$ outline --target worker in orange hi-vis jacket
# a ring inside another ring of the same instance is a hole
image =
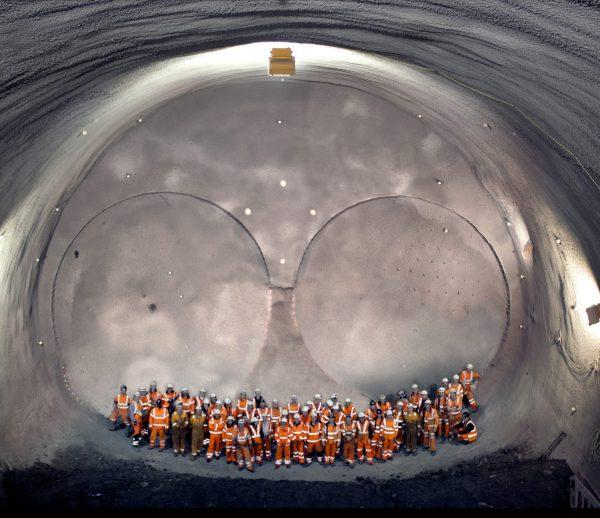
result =
[[[290,402],[287,406],[288,413],[291,419],[295,414],[300,413],[301,406],[296,395],[292,395],[290,398]]]
[[[178,396],[176,400],[177,403],[181,403],[182,405],[183,412],[187,415],[188,419],[193,415],[194,411],[194,405],[195,403],[194,398],[191,397],[188,388],[183,388]]]
[[[346,415],[345,419],[340,428],[341,436],[342,434],[343,446],[344,460],[346,464],[353,468],[355,463],[356,433],[356,424],[351,415]]]
[[[139,391],[136,391],[130,405],[130,420],[132,425],[133,431],[133,439],[132,443],[134,447],[138,447],[140,442],[143,428],[143,424],[142,405],[140,401],[141,395]]]
[[[237,459],[236,454],[236,450],[234,442],[234,437],[236,429],[236,423],[235,419],[233,415],[229,415],[226,419],[223,429],[222,434],[222,443],[225,451],[225,455],[227,464],[235,463]]]
[[[356,408],[352,405],[352,402],[350,398],[347,398],[344,403],[344,405],[342,409],[342,413],[343,413],[345,417],[350,416],[353,421],[355,421],[357,417],[357,412]]]
[[[221,409],[222,415],[222,417],[226,419],[229,415],[235,415],[235,409],[233,408],[232,401],[230,398],[225,398],[223,401],[223,405]]]
[[[110,419],[112,425],[111,430],[116,430],[121,425],[129,425],[130,423],[129,410],[130,412],[131,399],[127,394],[127,389],[126,385],[121,385],[119,393],[114,397],[113,408]]]
[[[318,419],[320,420],[321,415],[324,409],[324,407],[321,394],[317,393],[314,397],[312,403],[311,401],[310,410],[316,414]]]
[[[413,384],[411,388],[411,392],[409,398],[409,403],[413,405],[416,409],[419,405],[421,400],[421,396],[418,385],[417,384]]]
[[[324,427],[327,424],[332,413],[333,406],[334,406],[333,402],[330,398],[330,400],[327,400],[321,411],[320,420]]]
[[[207,449],[206,458],[207,462],[211,462],[213,456],[217,459],[219,459],[222,448],[222,440],[224,424],[224,421],[221,417],[221,413],[220,409],[216,408],[213,413],[208,422],[209,440],[208,451]]]
[[[304,449],[307,433],[306,426],[302,423],[299,413],[294,414],[292,422],[290,426],[292,434],[291,449],[293,463],[299,463],[303,465],[305,461],[304,454]]]
[[[299,416],[300,414],[300,419],[303,424],[306,425],[310,422],[310,408],[309,403],[311,402],[307,402],[307,404],[302,407]]]
[[[164,407],[161,399],[156,399],[156,407],[152,408],[149,419],[150,439],[149,449],[154,449],[157,437],[159,440],[159,451],[164,451],[166,444],[166,434],[169,428],[169,416],[168,409]]]
[[[146,387],[141,386],[139,389],[140,395],[139,401],[142,408],[142,435],[146,435],[148,432],[149,414],[152,406],[152,402],[150,396]]]
[[[271,423],[273,431],[274,435],[280,423],[282,416],[282,410],[278,401],[279,400],[273,399],[270,411]]]
[[[379,396],[379,399],[377,404],[377,408],[380,409],[384,416],[387,411],[392,409],[391,404],[387,399],[385,395],[384,396],[383,394]]]
[[[465,369],[461,372],[460,377],[460,381],[462,386],[464,390],[464,396],[467,400],[470,407],[473,412],[477,412],[478,406],[474,394],[474,390],[476,386],[477,380],[480,379],[480,374],[475,371],[472,364],[467,364]]]
[[[457,437],[459,441],[469,444],[474,442],[477,440],[478,436],[476,427],[474,423],[470,418],[470,415],[468,411],[463,412],[463,417],[456,430],[458,434]]]
[[[323,459],[322,452],[323,454],[323,445],[322,441],[323,431],[323,425],[318,418],[317,412],[312,411],[309,422],[306,426],[306,460],[308,465],[312,464],[314,452],[317,454],[317,460],[320,464]]]
[[[368,464],[373,465],[373,455],[370,436],[371,423],[363,412],[359,412],[357,421],[356,422],[356,429],[357,433],[356,438],[356,450],[358,457],[358,461],[362,463],[365,461],[365,455]]]
[[[237,425],[234,434],[234,442],[236,450],[238,469],[243,470],[245,461],[246,469],[250,472],[254,472],[254,464],[251,453],[252,439],[251,434],[247,426],[244,418],[238,418]]]
[[[398,426],[398,431],[394,443],[394,451],[400,451],[403,443],[404,417],[406,412],[405,405],[401,399],[397,401],[396,408],[393,409],[393,415],[397,422]],[[406,406],[409,404],[406,402]]]
[[[259,419],[255,415],[251,420],[248,426],[248,429],[251,435],[251,457],[252,461],[261,466],[263,462],[263,440],[261,435]]]
[[[235,413],[236,418],[242,412],[246,410],[247,406],[250,401],[247,396],[247,392],[246,390],[242,390],[239,394],[239,399],[236,406]]]
[[[278,469],[281,467],[283,460],[287,468],[291,467],[291,450],[292,432],[289,426],[288,427],[287,417],[282,417],[278,426],[275,432],[275,440],[277,443],[275,468]]]
[[[381,423],[382,451],[381,460],[384,461],[393,459],[393,452],[395,448],[394,442],[398,431],[398,421],[394,418],[392,410],[387,410]]]
[[[439,424],[439,417],[435,407],[434,409],[431,402],[428,398],[424,403],[423,425],[422,423],[424,438],[424,443],[425,449],[429,449],[431,455],[436,455],[437,451],[436,442],[436,434]]]
[[[341,431],[335,419],[329,419],[324,429],[325,449],[325,465],[329,465],[333,466],[335,463],[336,451],[338,451],[341,440]]]
[[[435,399],[433,405],[437,412],[439,417],[439,424],[438,428],[436,432],[439,438],[447,439],[449,435],[449,422],[447,404],[447,398],[445,389],[442,385],[437,389],[437,394]]]
[[[455,390],[458,397],[462,404],[464,392],[464,389],[460,381],[460,377],[458,374],[454,374],[456,375],[453,375],[452,381],[449,386],[449,390]]]
[[[456,429],[461,422],[462,404],[462,400],[459,399],[455,390],[450,388],[450,395],[446,403],[447,410],[448,414],[449,424],[449,435],[453,437],[456,435]]]

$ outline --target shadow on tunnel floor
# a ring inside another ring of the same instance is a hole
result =
[[[108,457],[94,449],[73,447],[58,454],[51,465],[39,462],[27,469],[5,471],[2,475],[1,505],[13,507],[65,507],[69,508],[138,507],[429,507],[512,508],[567,508],[569,504],[569,478],[572,473],[566,461],[530,458],[523,450],[501,450],[473,461],[461,463],[449,470],[425,473],[409,479],[392,478],[382,481],[366,477],[355,477],[353,482],[321,482],[235,478],[213,478],[177,473],[149,466],[142,461],[125,461]],[[337,464],[335,468],[350,473],[350,468]]]

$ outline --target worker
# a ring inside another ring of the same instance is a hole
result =
[[[245,461],[246,469],[250,472],[254,472],[254,463],[252,459],[251,449],[252,445],[252,439],[251,434],[247,426],[244,417],[237,420],[237,426],[234,435],[234,443],[236,450],[238,469],[243,470]]]
[[[169,429],[169,414],[167,408],[163,405],[163,401],[160,398],[156,400],[156,406],[151,410],[149,419],[150,439],[149,449],[154,449],[157,437],[159,440],[159,451],[161,452],[165,449],[166,443],[166,434]]]
[[[393,415],[397,422],[398,428],[396,436],[394,443],[394,451],[400,451],[403,444],[404,422],[404,418],[405,412],[404,405],[401,399],[399,399],[396,404],[396,408],[392,411]]]
[[[305,462],[304,453],[304,448],[307,435],[307,430],[305,424],[301,421],[300,414],[297,413],[293,415],[293,420],[290,427],[292,436],[291,439],[291,447],[292,459],[294,463],[299,463],[303,466]]]
[[[369,407],[364,411],[366,419],[370,421],[372,427],[374,426],[375,420],[377,416],[377,408],[376,403],[374,400],[370,400]]]
[[[339,398],[338,394],[333,393],[331,397],[332,404],[331,406],[337,405],[339,402],[338,400]]]
[[[439,424],[439,416],[436,409],[433,408],[431,400],[427,399],[424,404],[423,425],[422,423],[424,439],[424,448],[429,450],[432,456],[435,456],[437,452],[436,441],[436,434]]]
[[[350,468],[354,468],[355,460],[356,434],[356,423],[355,423],[352,415],[346,415],[345,419],[340,428],[341,435],[343,440],[343,445],[344,461]]]
[[[300,412],[300,405],[298,401],[298,399],[296,395],[292,395],[290,398],[290,402],[287,407],[288,412],[290,416],[294,416],[296,414]]]
[[[237,459],[235,443],[236,423],[234,415],[230,414],[226,418],[222,434],[222,441],[225,452],[225,455],[227,464],[236,463]]]
[[[244,412],[245,412],[249,401],[247,397],[247,392],[246,390],[242,390],[239,394],[239,398],[236,405],[235,414],[236,418]]]
[[[327,424],[332,413],[332,409],[334,405],[332,399],[328,399],[324,407],[321,412],[321,416],[320,419],[324,427]]]
[[[323,432],[323,425],[318,418],[318,414],[314,411],[310,415],[310,420],[306,427],[306,457],[307,465],[311,465],[313,458],[313,454],[316,453],[318,463],[322,463],[323,443],[322,444]]]
[[[163,404],[169,411],[171,414],[175,409],[175,403],[178,396],[172,384],[166,384],[166,389],[163,395]]]
[[[148,390],[144,386],[140,386],[139,390],[140,394],[139,400],[142,408],[142,436],[147,435],[148,431],[149,414],[151,409],[152,403]]]
[[[217,406],[217,403],[218,399],[216,394],[215,393],[211,393],[209,397],[209,408],[208,415],[210,418],[213,414]]]
[[[352,421],[356,420],[357,413],[356,409],[352,404],[351,398],[347,398],[345,401],[342,411],[345,417],[350,416],[352,420]]]
[[[132,443],[134,447],[138,447],[141,439],[143,423],[142,409],[142,405],[140,401],[141,392],[136,391],[130,405],[130,420],[133,430],[133,438]]]
[[[310,421],[310,416],[309,407],[308,405],[304,405],[301,409],[300,414],[300,419],[303,425],[307,425]],[[311,402],[306,402],[309,403]]]
[[[382,429],[381,425],[384,417],[383,412],[377,407],[375,420],[372,424],[372,431],[371,444],[374,458],[377,458],[378,460],[382,460]]]
[[[148,394],[149,394],[151,402],[151,406],[156,406],[156,403],[157,399],[162,398],[157,388],[157,383],[156,381],[152,381],[150,385]]]
[[[420,403],[421,397],[421,395],[417,384],[416,383],[412,385],[411,390],[412,388],[411,393],[409,397],[409,401],[413,406],[418,407]]]
[[[379,397],[379,402],[378,400],[377,406],[381,411],[383,415],[389,410],[391,410],[391,404],[387,399],[385,395],[381,394]]]
[[[174,456],[178,456],[180,453],[183,457],[185,454],[185,438],[187,429],[189,422],[187,413],[185,412],[181,403],[175,403],[175,410],[171,416],[171,427]]]
[[[254,393],[254,397],[253,402],[255,410],[256,409],[260,408],[261,402],[265,401],[260,388],[256,388]]]
[[[478,379],[480,379],[480,374],[474,371],[473,365],[469,363],[464,370],[460,373],[460,381],[464,391],[464,398],[473,412],[477,412],[478,407],[474,396],[474,392]]]
[[[274,399],[271,406],[270,412],[271,422],[273,433],[275,433],[278,426],[280,422],[282,415],[282,411],[279,404],[278,400]]]
[[[408,407],[407,413],[404,420],[405,422],[405,433],[406,455],[417,455],[417,441],[420,425],[420,417],[416,412],[413,404],[409,404]]]
[[[325,449],[325,466],[328,465],[334,466],[335,462],[336,452],[339,451],[339,447],[341,440],[341,434],[340,429],[335,419],[329,419],[324,429]]]
[[[182,404],[183,412],[187,415],[188,419],[193,415],[194,411],[194,398],[191,397],[188,388],[183,388],[180,394],[177,399],[177,402]]]
[[[371,425],[364,412],[359,412],[357,417],[356,428],[356,450],[359,462],[362,463],[365,461],[365,455],[368,464],[373,465],[373,455],[371,445],[370,433]]]
[[[398,421],[394,418],[392,410],[387,410],[381,423],[381,435],[382,443],[381,460],[384,461],[393,459],[393,454],[395,447],[395,441],[398,430]]]
[[[206,416],[203,411],[201,405],[195,407],[194,413],[192,415],[189,420],[189,426],[191,430],[191,451],[190,460],[194,461],[201,452],[204,446],[205,430],[204,426],[206,422]]]
[[[209,442],[206,458],[207,462],[211,462],[213,456],[217,459],[219,459],[222,448],[222,439],[224,424],[224,422],[221,417],[221,413],[220,409],[216,408],[213,413],[208,422]]]
[[[464,391],[462,384],[460,382],[460,377],[458,374],[454,374],[456,375],[453,375],[453,380],[450,384],[449,386],[449,390],[455,390],[458,398],[462,404],[463,399]]]
[[[462,417],[462,421],[457,427],[457,436],[458,440],[467,444],[472,443],[476,441],[478,437],[476,426],[470,418],[470,415],[468,411],[464,411]]]
[[[331,411],[330,418],[334,420],[335,420],[337,425],[340,426],[344,421],[345,416],[344,415],[341,411],[339,405],[335,404],[334,404]]]
[[[263,413],[265,414],[260,414],[259,423],[258,422],[259,432],[262,443],[262,448],[267,462],[271,462],[271,454],[273,431],[272,423],[270,417],[270,413]],[[265,400],[261,403],[265,404]]]
[[[445,393],[446,397],[449,397],[450,386],[449,379],[445,377],[442,380],[442,384],[441,386],[445,389]]]
[[[275,432],[275,440],[277,444],[276,451],[276,457],[275,468],[278,469],[282,466],[282,459],[285,463],[286,467],[291,467],[291,448],[292,432],[288,426],[287,417],[282,417],[278,426]]]
[[[113,431],[125,425],[129,426],[130,422],[129,414],[131,403],[131,399],[127,394],[127,385],[121,385],[119,393],[114,397],[113,410],[110,419],[112,425],[111,430]]]
[[[322,398],[321,394],[317,393],[314,397],[312,402],[310,406],[311,410],[315,412],[317,419],[320,419],[322,411],[323,411],[324,407],[322,402]]]
[[[251,418],[250,422],[248,425],[248,430],[250,434],[251,442],[250,446],[251,460],[258,465],[262,465],[263,461],[263,443],[260,430],[259,420],[256,416]]]
[[[207,391],[204,387],[198,391],[198,392],[195,398],[194,397],[195,408],[202,406],[203,403],[206,398],[207,400]]]
[[[459,398],[455,389],[450,389],[450,395],[446,403],[448,415],[449,424],[448,425],[448,434],[452,437],[456,435],[456,430],[459,425],[461,420],[462,404],[462,400]]]
[[[415,410],[418,413],[422,416],[424,412],[424,404],[427,399],[428,399],[428,392],[425,388],[420,391],[420,397],[417,405]]]
[[[236,418],[243,418],[247,424],[252,420],[253,417],[258,417],[258,415],[255,411],[253,401],[248,400],[246,404],[244,409],[238,409],[236,413]]]
[[[434,407],[438,413],[439,419],[439,425],[437,431],[437,436],[444,440],[448,438],[449,434],[449,425],[447,403],[447,398],[445,389],[443,386],[439,386],[436,397],[434,401]]]
[[[226,418],[230,415],[234,415],[235,411],[232,405],[232,400],[229,398],[225,398],[223,402],[223,406],[221,410],[222,412],[222,417]]]

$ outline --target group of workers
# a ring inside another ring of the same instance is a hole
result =
[[[133,447],[140,447],[143,438],[148,437],[150,450],[158,443],[160,452],[166,448],[169,434],[175,456],[184,455],[189,444],[191,461],[204,453],[208,463],[225,455],[227,463],[237,463],[239,469],[254,471],[255,464],[271,461],[275,450],[275,469],[295,463],[308,467],[315,459],[324,466],[333,466],[336,458],[342,456],[345,463],[353,468],[356,460],[370,464],[392,460],[395,453],[404,449],[406,455],[416,455],[418,446],[436,456],[438,440],[457,440],[464,443],[477,441],[477,429],[465,407],[477,412],[474,390],[480,375],[468,363],[462,372],[453,376],[452,381],[444,378],[431,399],[427,389],[419,390],[418,384],[413,384],[411,393],[399,390],[392,402],[383,394],[376,400],[371,400],[368,409],[358,411],[349,398],[340,404],[338,395],[334,394],[325,403],[320,394],[315,394],[314,399],[302,404],[294,394],[286,406],[274,399],[269,407],[259,388],[250,399],[246,391],[241,391],[236,405],[228,398],[220,401],[215,394],[202,389],[193,397],[187,387],[178,392],[169,384],[164,392],[159,391],[154,381],[148,389],[141,387],[130,397],[124,384],[114,399],[114,408],[110,417],[111,429],[125,428],[128,436],[133,436]]]

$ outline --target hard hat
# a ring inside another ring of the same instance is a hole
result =
[[[216,405],[222,405],[222,402],[219,400],[217,400],[216,403]]]
[[[218,414],[219,416],[221,412],[218,408],[214,410],[214,414],[216,415]]]
[[[251,422],[253,423],[258,422],[258,418],[256,417],[252,417]]]
[[[314,398],[316,399],[320,399],[322,398],[321,394],[317,393],[318,394],[315,394]]]
[[[422,395],[426,395],[428,394],[427,390],[423,389],[425,390],[421,390],[420,394]]]
[[[224,403],[227,404],[231,404],[231,399],[229,398],[225,398]]]
[[[140,396],[141,395],[139,391],[136,391],[134,394],[134,396]]]
[[[385,413],[386,416],[390,416],[394,414],[392,412],[391,410],[387,410]]]
[[[453,375],[453,379],[455,380],[459,380],[460,379],[458,374],[454,374],[456,375]]]
[[[262,393],[261,392],[261,389],[260,388],[256,388],[258,389],[255,389],[255,394],[259,393],[258,394]]]
[[[302,409],[303,412],[307,412],[309,409],[309,407],[307,406],[303,406]]]
[[[365,416],[366,415],[362,412],[359,412],[358,414],[358,418],[364,418]]]
[[[309,408],[311,408],[309,407],[313,404],[312,403],[311,401],[307,401],[306,403],[306,407]]]
[[[418,389],[418,385],[416,384],[412,384],[412,387],[411,387],[413,390]]]
[[[281,420],[282,424],[284,422],[287,422],[287,418],[286,417],[282,417]]]
[[[243,418],[239,418],[241,419],[238,419],[237,423],[240,424],[244,424],[244,422],[245,422]]]
[[[230,421],[228,420],[234,421],[235,419],[233,415],[228,415],[227,420]]]
[[[167,390],[168,389],[172,389],[173,387],[174,386],[170,383],[166,385]]]
[[[208,404],[210,403],[210,400],[208,398],[204,398],[203,401],[203,403]]]
[[[282,415],[288,415],[289,413],[287,409],[283,409],[282,411]]]
[[[291,399],[297,399],[297,395],[291,395]]]
[[[351,399],[350,398],[346,398],[345,401],[345,403],[351,403]]]
[[[248,401],[247,406],[252,406],[253,408],[254,404],[253,401]]]
[[[331,398],[333,399],[337,399],[339,396],[338,395],[334,393],[335,394],[332,394]]]
[[[439,387],[438,389],[438,393],[443,393],[445,392],[445,388],[443,387]]]
[[[157,382],[156,381],[152,381],[151,384],[151,385],[156,386],[157,384]]]
[[[295,418],[293,419],[300,419],[300,415],[297,413],[295,413],[293,417]]]
[[[442,379],[442,383],[449,383],[448,377],[447,379],[446,377]]]
[[[247,395],[247,391],[245,390],[241,390],[240,393],[240,395]]]
[[[473,365],[469,363],[469,364],[466,365],[466,367],[468,370],[472,370],[473,369]]]
[[[217,397],[215,393],[211,393],[210,396],[210,398],[215,398]]]
[[[425,404],[431,404],[431,400],[430,399],[426,399],[428,400],[425,400]]]
[[[140,386],[138,390],[141,392],[144,391],[146,391],[146,388],[144,386]]]
[[[279,401],[276,399],[275,398],[272,402],[272,404],[279,404]]]
[[[182,392],[189,392],[188,388],[182,388]]]
[[[379,398],[380,401],[384,401],[386,398],[386,396],[382,394],[381,394]]]
[[[333,402],[330,398],[330,400],[327,400],[327,405],[329,406],[333,406]]]
[[[206,393],[207,391],[207,389],[203,388],[198,391],[201,392]]]

